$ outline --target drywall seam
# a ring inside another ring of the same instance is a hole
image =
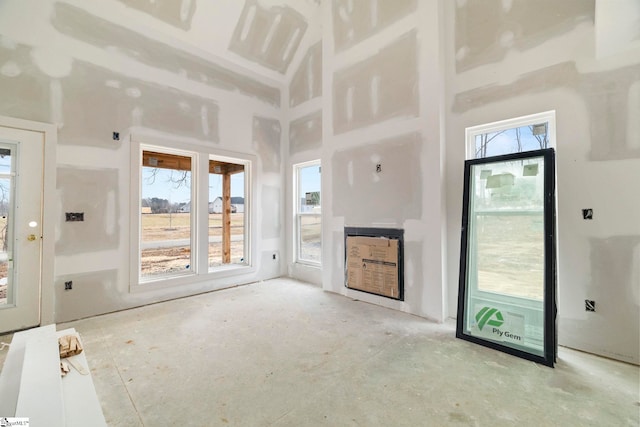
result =
[[[540,1],[535,4],[521,1],[484,0],[478,1],[458,2],[455,11],[455,22],[464,22],[464,27],[455,27],[468,29],[468,34],[458,30],[455,34],[455,43],[456,71],[461,72],[481,65],[500,62],[511,49],[526,50],[541,44],[545,41],[570,31],[582,22],[593,23],[595,11],[595,0],[580,0],[576,1],[566,0],[562,2],[548,1]]]
[[[280,92],[277,88],[260,83],[249,77],[239,79],[226,68],[203,58],[169,46],[146,36],[90,14],[82,9],[60,3],[56,3],[54,7],[54,16],[51,23],[60,33],[96,47],[102,50],[109,49],[143,64],[175,73],[182,74],[189,80],[202,82],[220,89],[231,90],[237,90],[246,95],[254,96],[261,100],[278,106],[280,101]]]
[[[418,2],[418,14],[421,24],[419,36],[418,59],[421,82],[419,89],[420,115],[423,119],[422,138],[423,147],[421,161],[421,167],[423,175],[423,211],[422,219],[429,237],[422,242],[422,265],[424,285],[419,306],[425,315],[439,322],[443,322],[448,317],[447,256],[447,226],[448,220],[446,200],[446,152],[448,139],[446,135],[445,120],[447,110],[445,89],[447,85],[444,68],[446,47],[445,46],[444,12],[445,6],[442,1]]]
[[[289,122],[289,152],[292,154],[317,148],[322,145],[322,111],[317,111],[310,114]]]
[[[282,115],[286,117],[291,121],[296,120],[302,117],[313,113],[313,112],[322,110],[322,104],[323,102],[321,97],[317,97],[301,104],[295,107],[290,107],[288,108],[286,116],[284,114]]]
[[[418,133],[408,133],[384,140],[378,140],[367,145],[335,151],[331,160],[333,186],[329,189],[331,193],[331,199],[335,204],[331,210],[332,215],[342,216],[349,226],[383,221],[400,223],[407,219],[419,219],[422,215],[422,172],[420,166],[420,160],[422,149],[422,136]],[[377,172],[377,164],[381,164],[381,172]]]
[[[321,42],[317,42],[308,49],[302,61],[291,78],[289,86],[288,106],[295,107],[308,101],[321,96],[322,92],[322,46]]]
[[[363,62],[335,72],[332,90],[334,134],[339,134],[353,129],[371,125],[382,120],[398,117],[415,117],[419,115],[419,83],[417,30],[413,29],[382,48],[378,53]],[[380,79],[377,103],[379,111],[372,111],[372,94],[371,87],[378,77]],[[404,65],[399,68],[394,65],[400,63]]]
[[[254,151],[257,154],[261,164],[263,173],[276,173],[280,172],[281,162],[281,151],[282,129],[279,120],[254,116],[252,126],[252,146]]]
[[[113,168],[89,169],[70,166],[58,165],[57,171],[56,184],[58,203],[58,221],[55,251],[56,255],[67,255],[79,252],[87,252],[118,248],[120,243],[119,223],[109,224],[117,219],[121,208],[117,197],[118,191],[118,175],[119,169]],[[69,222],[65,220],[65,212],[83,212],[85,221],[79,222]],[[101,188],[100,192],[95,191],[97,187]]]
[[[289,6],[265,8],[256,0],[247,0],[230,41],[229,50],[269,68],[285,74],[294,55],[291,53],[296,51],[308,26],[306,21],[301,14]]]
[[[627,141],[635,136],[627,134],[627,114],[621,114],[627,107],[632,85],[640,80],[640,66],[627,66],[616,70],[582,74],[578,72],[574,62],[565,62],[553,66],[533,71],[520,76],[512,83],[485,86],[455,94],[452,112],[461,113],[507,99],[524,95],[543,92],[558,88],[568,89],[576,92],[583,99],[590,115],[592,149],[590,155],[592,160],[609,160],[640,157],[640,151]]]
[[[362,145],[367,145],[369,141],[379,139],[386,139],[403,133],[415,131],[418,132],[423,129],[423,119],[418,116],[413,118],[395,118],[381,121],[369,126],[352,130],[341,134],[333,135],[330,139],[324,134],[323,144],[332,149],[338,149],[346,146],[350,147],[354,147]],[[329,120],[329,116],[323,115],[323,121]]]
[[[391,43],[404,35],[414,29],[418,29],[420,24],[416,14],[409,15],[368,39],[366,39],[343,52],[335,53],[331,62],[333,71],[348,67],[362,62]]]
[[[348,1],[334,0],[333,5],[332,33],[334,40],[334,48],[336,52],[341,52],[362,41],[373,38],[375,34],[381,32],[406,16],[412,16],[417,4],[417,0],[396,0],[389,2],[375,0],[370,2],[346,0]]]
[[[112,131],[120,131],[132,125],[151,127],[161,131],[168,132],[205,139],[215,143],[219,142],[219,105],[207,99],[182,93],[176,90],[138,80],[132,80],[113,74],[109,71],[89,64],[76,61],[71,75],[63,80],[64,100],[64,115],[70,119],[61,129],[65,144],[84,145],[94,145],[116,149],[119,145],[111,139]],[[95,105],[94,100],[97,95],[105,102]]]
[[[286,83],[281,74],[263,67],[259,72],[251,68],[256,64],[242,58],[225,57],[218,53],[212,53],[208,48],[208,44],[194,43],[184,37],[187,33],[173,28],[169,28],[150,24],[158,22],[151,19],[146,20],[134,19],[135,22],[143,22],[136,27],[136,32],[151,40],[171,47],[176,50],[184,52],[194,57],[203,59],[207,62],[218,65],[231,71],[240,74],[269,86],[279,87]],[[132,15],[124,4],[117,2],[106,8],[102,2],[89,2],[82,0],[62,0],[65,4],[74,7],[94,16],[102,18],[115,25],[132,20]],[[38,2],[43,0],[20,0]],[[139,18],[147,18],[144,13]],[[54,3],[56,0],[45,0]],[[235,2],[237,0],[223,0]],[[201,4],[203,9],[207,5]],[[222,53],[226,53],[226,47]],[[233,10],[229,9],[230,15]]]
[[[154,1],[147,2],[134,0],[118,0],[130,8],[135,9],[151,16],[168,24],[187,31],[191,28],[191,21],[196,10],[197,0],[165,1],[158,2]]]

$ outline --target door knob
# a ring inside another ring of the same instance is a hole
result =
[[[31,235],[28,235],[27,239],[28,241],[32,241],[36,240],[36,236],[33,234],[29,234]]]

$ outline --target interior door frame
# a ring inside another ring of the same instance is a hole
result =
[[[40,281],[40,325],[47,325],[55,322],[55,292],[54,285],[55,245],[55,216],[53,210],[56,200],[56,158],[57,136],[57,126],[53,124],[14,118],[0,115],[0,127],[12,128],[22,130],[42,133],[44,142],[43,163],[43,193],[41,198],[42,204],[42,227]]]

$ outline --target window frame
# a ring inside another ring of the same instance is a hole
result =
[[[196,197],[198,186],[197,172],[198,168],[198,153],[192,151],[162,146],[146,144],[140,144],[139,151],[141,160],[145,151],[184,157],[188,157],[191,159],[190,208],[189,231],[190,263],[188,271],[163,274],[156,276],[149,276],[143,277],[141,274],[141,247],[138,248],[137,264],[138,284],[144,284],[184,277],[194,276],[198,274],[197,249],[197,231],[198,209],[199,204]],[[137,235],[140,247],[141,245],[141,233],[142,229],[141,224],[142,214],[141,203],[138,201],[138,213],[137,217],[138,221],[138,231]],[[141,161],[139,165],[139,182],[138,187],[140,194],[139,200],[141,200],[142,193],[143,173],[143,166]]]
[[[516,153],[500,153],[490,156],[484,157],[480,156],[476,157],[476,149],[475,142],[476,136],[488,133],[497,132],[540,123],[547,122],[547,126],[548,146],[545,148],[555,150],[556,145],[555,110],[542,112],[508,119],[475,126],[469,127],[465,129],[466,160],[471,161],[491,157],[503,157],[508,156],[517,157],[516,154],[540,150],[529,150]],[[476,288],[477,293],[490,293],[495,300],[502,301],[503,297],[499,294],[494,293]],[[522,305],[530,305],[526,298],[521,298]],[[557,231],[557,219],[555,226]],[[511,296],[508,298],[515,298]]]
[[[317,166],[321,171],[321,159],[314,160],[297,163],[293,165],[293,243],[294,250],[293,253],[293,263],[300,264],[312,267],[321,268],[322,264],[322,258],[318,261],[301,258],[301,221],[303,217],[316,217],[320,219],[320,225],[321,229],[320,236],[320,250],[322,255],[322,181],[321,179],[320,200],[320,213],[301,212],[300,195],[301,184],[300,181],[300,171],[305,168],[313,166]]]
[[[466,154],[465,159],[470,160],[482,157],[476,157],[476,153],[475,142],[476,136],[488,133],[508,130],[524,126],[528,126],[545,122],[548,123],[547,128],[547,133],[549,140],[547,148],[556,148],[556,123],[555,110],[542,112],[483,124],[465,128],[465,144]],[[509,154],[511,153],[500,153],[496,155]]]
[[[209,266],[209,256],[208,251],[206,255],[207,260],[206,265],[208,273],[214,273],[226,270],[232,270],[236,268],[249,267],[252,265],[252,246],[250,237],[251,235],[251,208],[252,204],[251,195],[251,161],[247,159],[236,157],[231,157],[214,153],[209,153],[206,157],[207,166],[210,160],[243,165],[244,169],[244,217],[243,232],[244,240],[243,249],[245,261],[241,264],[235,264],[231,263],[213,267]],[[210,203],[214,201],[210,200],[207,187],[207,214]],[[210,174],[208,167],[206,172],[208,179]],[[208,215],[206,219],[208,225]]]
[[[254,176],[257,160],[255,155],[218,149],[197,141],[187,142],[169,137],[162,137],[143,132],[139,134],[131,134],[126,137],[130,144],[129,248],[129,292],[133,293],[187,286],[215,279],[251,274],[257,272],[255,262],[256,258],[254,241],[255,219],[252,199],[256,193]],[[141,247],[140,234],[141,230],[142,162],[142,151],[153,151],[184,156],[192,156],[191,211],[191,258],[193,265],[190,273],[166,275],[150,278],[141,278]],[[245,228],[244,232],[246,261],[242,264],[228,264],[210,269],[208,265],[208,195],[209,159],[222,159],[231,163],[243,164],[245,168]]]

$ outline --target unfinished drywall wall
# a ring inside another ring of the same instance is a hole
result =
[[[634,363],[640,363],[640,350],[638,346],[640,302],[638,292],[637,251],[640,228],[636,213],[640,212],[640,201],[623,190],[640,179],[639,136],[633,129],[640,111],[636,90],[640,81],[640,51],[632,48],[600,58],[595,57],[596,24],[594,2],[544,2],[544,7],[529,2],[515,1],[511,2],[486,2],[460,2],[446,6],[446,34],[450,37],[446,63],[450,79],[447,88],[451,108],[447,115],[447,209],[451,222],[448,235],[449,310],[452,314],[456,306],[463,168],[465,156],[464,129],[470,126],[551,110],[556,112],[558,264],[558,336],[560,344]],[[585,299],[596,300],[596,312],[585,312]],[[584,220],[581,213],[584,208],[593,208],[594,220]],[[639,17],[634,7],[627,7],[626,13]],[[463,49],[471,41],[476,48]],[[508,28],[513,32],[513,38],[504,33]],[[616,2],[617,7],[624,7],[625,2]]]
[[[318,111],[291,121],[289,127],[289,153],[292,154],[318,148],[322,146],[322,111]]]
[[[167,131],[190,137],[208,139],[218,143],[218,105],[214,101],[120,74],[98,66],[68,57],[64,72],[52,71],[52,62],[38,58],[45,55],[39,50],[15,44],[12,49],[0,48],[7,59],[3,62],[5,71],[0,78],[0,82],[9,101],[3,104],[3,114],[19,118],[60,123],[60,144],[90,145],[113,149],[118,148],[111,139],[112,133],[132,125]],[[96,104],[96,98],[104,101]],[[78,86],[79,81],[85,82]]]
[[[189,30],[191,26],[191,22],[196,9],[197,0],[182,0],[178,1],[172,0],[157,0],[153,1],[145,0],[119,0],[128,6],[152,15],[153,17],[169,24],[185,30]]]
[[[282,83],[182,43],[179,39],[171,40],[146,25],[156,19],[160,28],[167,28],[168,2],[155,11],[138,4],[148,15],[131,10],[118,0],[107,0],[97,3],[24,0],[0,3],[0,88],[4,93],[0,113],[24,119],[56,123],[58,129],[56,190],[58,203],[54,210],[43,214],[58,218],[54,236],[44,236],[55,240],[55,252],[42,255],[55,258],[55,280],[42,286],[55,287],[55,321],[64,321],[260,280],[281,274],[280,260],[267,263],[261,253],[282,253],[282,203],[280,105]],[[136,266],[132,267],[131,231],[137,223],[138,201],[130,198],[139,174],[138,165],[131,163],[132,147],[141,142],[209,151],[221,155],[250,159],[253,166],[251,170],[251,251],[253,264],[236,274],[212,275],[202,271],[177,286],[132,291]],[[84,221],[66,221],[66,212],[84,214]],[[260,221],[258,212],[264,205],[271,220]],[[262,135],[254,140],[253,129],[254,117],[260,117],[256,130]],[[73,290],[64,291],[64,281],[74,281]],[[208,37],[216,38],[216,29],[210,27]],[[234,8],[226,20],[237,20]],[[268,201],[262,200],[262,185],[269,187],[264,193]]]
[[[280,72],[285,73],[302,38],[307,28],[307,23],[303,16],[294,9],[287,6],[282,7],[276,6],[267,9],[261,5],[259,1],[253,0],[246,0],[245,5],[232,37],[229,47],[230,50],[270,68]]]
[[[456,112],[462,112],[526,94],[540,93],[558,88],[571,89],[575,91],[583,98],[589,112],[592,147],[590,154],[591,160],[610,160],[640,157],[640,148],[637,144],[638,135],[628,132],[628,123],[634,119],[625,114],[616,113],[633,106],[631,87],[640,80],[640,66],[631,65],[612,70],[588,73],[579,73],[574,62],[564,62],[518,76],[514,82],[506,84],[494,84],[469,90],[456,94],[452,110]]]
[[[422,201],[422,179],[420,161],[422,138],[417,132],[367,144],[366,146],[334,152],[332,160],[332,198],[334,205],[333,214],[344,217],[346,225],[369,224],[379,221],[393,220],[401,224],[408,219],[417,219],[421,217]],[[380,173],[376,170],[380,164]]]
[[[281,192],[279,187],[268,185],[264,185],[262,188],[262,197],[261,214],[263,227],[262,228],[262,238],[267,239],[274,239],[280,237],[282,216],[282,213],[280,208]]]
[[[626,52],[632,52],[640,47],[640,29],[637,18],[640,13],[640,3],[634,0],[620,0],[613,2],[606,0],[596,0],[596,9],[595,22],[597,23],[596,30],[596,57],[601,58]]]
[[[290,184],[293,179],[296,164],[320,160],[323,137],[323,114],[322,110],[323,80],[323,35],[321,2],[309,1],[306,5],[313,5],[307,17],[308,27],[286,74],[288,85],[284,90],[283,108],[286,112],[287,120],[283,126],[285,169],[285,181]],[[295,239],[296,219],[291,213],[295,211],[299,198],[292,193],[296,190],[289,184],[285,194],[284,227],[286,247],[286,255],[282,258],[287,261],[285,265],[287,273],[290,277],[319,285],[322,283],[322,269],[318,266],[297,262],[295,253],[297,246]],[[321,190],[323,205],[325,190],[323,186]]]
[[[634,363],[635,353],[625,353],[624,349],[640,349],[640,335],[636,334],[627,336],[616,333],[610,333],[608,324],[629,325],[630,329],[640,324],[640,311],[637,303],[640,302],[639,287],[627,285],[640,283],[640,236],[613,236],[605,238],[589,238],[590,255],[589,259],[591,268],[590,275],[591,279],[584,292],[584,299],[596,301],[596,315],[607,316],[606,322],[593,322],[587,316],[592,313],[580,312],[580,321],[567,322],[562,329],[567,334],[567,342],[571,341],[573,336],[581,334],[581,329],[585,323],[591,324],[598,330],[592,331],[600,338],[597,348],[610,357]],[[632,301],[637,304],[618,305],[620,300]],[[630,338],[631,342],[620,342]]]
[[[289,107],[295,107],[304,102],[322,95],[322,42],[317,42],[308,49],[302,61],[298,67],[291,80],[289,87]]]
[[[407,311],[420,313],[423,312],[422,304],[428,298],[427,293],[427,288],[425,285],[425,277],[423,271],[423,246],[421,240],[411,241],[405,241],[404,246],[404,291],[405,301],[408,306]],[[415,236],[405,236],[408,238],[415,238]]]
[[[108,304],[103,308],[105,312],[118,311],[121,307],[117,302],[113,300],[113,295],[117,292],[118,286],[118,270],[114,269],[109,270],[95,271],[88,273],[69,274],[57,276],[54,284],[56,297],[55,308],[57,322],[62,322],[89,317],[95,315],[95,305],[93,301],[98,298],[105,298]],[[69,283],[70,289],[65,289],[65,283]]]
[[[281,126],[278,120],[261,117],[253,117],[253,148],[258,155],[261,161],[263,171],[268,172],[279,173],[281,165]]]
[[[444,83],[439,64],[442,40],[438,25],[442,1],[356,2],[339,1],[323,2],[323,86],[322,109],[323,134],[321,147],[308,150],[314,154],[320,150],[322,157],[323,211],[323,264],[322,285],[325,290],[440,321],[445,319],[444,307],[443,234],[446,218],[443,214],[443,186],[441,182],[444,139],[440,127],[443,110],[441,93]],[[401,302],[344,288],[344,226],[405,229],[405,301]],[[299,155],[291,145],[290,150],[296,159]]]
[[[50,98],[49,79],[41,73],[32,61],[30,55],[31,49],[27,46],[20,44],[5,36],[0,36],[0,90],[3,95],[3,101],[0,105],[0,114],[17,118],[34,120],[46,122],[51,120],[49,112]]]
[[[333,33],[336,53],[341,51],[373,35],[397,20],[416,10],[416,0],[373,1],[333,0]]]
[[[61,80],[62,94],[62,108],[60,137],[60,144],[87,145],[115,149],[120,147],[112,141],[112,132],[122,130],[132,126],[144,127],[183,136],[208,140],[215,143],[219,142],[218,116],[219,108],[215,101],[119,74],[109,70],[76,60],[69,76]],[[95,99],[100,99],[101,103],[96,103]]]
[[[485,64],[497,62],[504,58],[511,49],[525,50],[543,43],[549,39],[569,31],[582,22],[593,23],[595,0],[564,0],[560,2],[552,0],[540,0],[534,3],[520,0],[466,0],[456,2],[455,16],[457,24],[455,31],[456,72],[461,72]]]
[[[121,208],[119,204],[118,169],[90,169],[75,167],[67,167],[59,166],[57,172],[56,186],[57,190],[57,200],[59,201],[58,222],[56,229],[56,244],[55,249],[57,255],[67,255],[80,252],[102,251],[108,249],[114,249],[119,246],[120,228],[118,217]],[[68,221],[65,213],[83,213],[84,221]]]
[[[258,82],[251,78],[243,76],[213,62],[167,45],[133,30],[98,17],[78,7],[63,3],[56,3],[53,13],[52,24],[61,33],[108,51],[115,59],[122,55],[132,58],[141,63],[159,69],[175,73],[184,78],[220,89],[238,92],[277,106],[280,106],[280,93],[277,88]]]
[[[340,133],[379,122],[394,117],[417,117],[419,109],[416,30],[407,33],[383,48],[376,55],[335,73],[332,96],[333,102],[333,124],[335,133]]]

